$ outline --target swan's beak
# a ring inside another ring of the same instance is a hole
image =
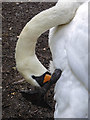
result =
[[[40,78],[40,81],[42,77],[44,79],[42,80],[43,82],[42,81],[43,84],[41,88],[37,88],[35,91],[29,90],[21,91],[23,97],[27,99],[26,100],[30,101],[31,103],[32,101],[32,104],[44,107],[46,107],[50,109],[52,108],[50,106],[45,99],[45,96],[47,92],[53,84],[55,84],[60,77],[62,72],[60,69],[55,69],[54,73],[50,76],[50,73],[46,73],[39,77],[31,76],[34,77],[36,80],[36,78]],[[39,82],[39,79],[38,80]]]
[[[41,87],[45,85],[49,80],[50,82],[51,76],[52,75],[48,72],[45,72],[43,75],[39,76],[35,76],[33,75],[32,77],[35,81],[36,79],[36,81]]]

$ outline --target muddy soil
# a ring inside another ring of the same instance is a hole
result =
[[[9,119],[7,120],[14,119],[14,118],[22,120],[23,119],[40,118],[53,118],[55,101],[53,99],[54,89],[53,91],[54,86],[52,86],[50,90],[48,92],[48,100],[53,109],[51,110],[47,109],[49,108],[45,108],[38,106],[34,105],[30,102],[24,99],[19,91],[25,89],[33,89],[33,87],[25,81],[22,82],[17,84],[16,82],[24,79],[15,68],[15,57],[14,59],[15,53],[15,48],[18,37],[22,29],[25,25],[33,16],[37,14],[41,11],[51,7],[55,5],[55,3],[14,3],[7,3],[3,2],[2,5],[2,39],[3,37],[2,46],[2,62],[3,66],[2,71],[2,77],[3,81],[2,84],[3,88],[2,95],[3,93],[2,99],[3,97],[2,110],[3,110],[2,113],[3,114],[2,119]],[[38,40],[36,47],[36,52],[37,56],[44,66],[47,68],[49,67],[49,61],[52,59],[51,56],[50,50],[48,46],[48,31],[42,35]]]

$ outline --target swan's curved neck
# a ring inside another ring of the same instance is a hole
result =
[[[55,26],[68,23],[74,16],[75,12],[79,5],[78,3],[65,2],[65,3],[61,4],[63,3],[58,4],[55,6],[51,8],[40,13],[33,18],[28,22],[22,31],[20,35],[19,39],[17,43],[16,50],[16,62],[17,68],[21,74],[25,77],[26,80],[32,84],[30,79],[32,79],[31,76],[32,75],[40,75],[47,71],[47,70],[38,60],[35,54],[35,47],[37,40],[37,39],[42,33],[51,28]]]

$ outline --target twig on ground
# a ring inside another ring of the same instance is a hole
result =
[[[21,79],[21,80],[14,82],[13,81],[13,85],[21,83],[25,81],[25,79]]]

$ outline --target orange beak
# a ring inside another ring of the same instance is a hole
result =
[[[46,82],[50,81],[51,77],[51,75],[46,74],[44,78],[44,79],[43,83],[47,83]]]

